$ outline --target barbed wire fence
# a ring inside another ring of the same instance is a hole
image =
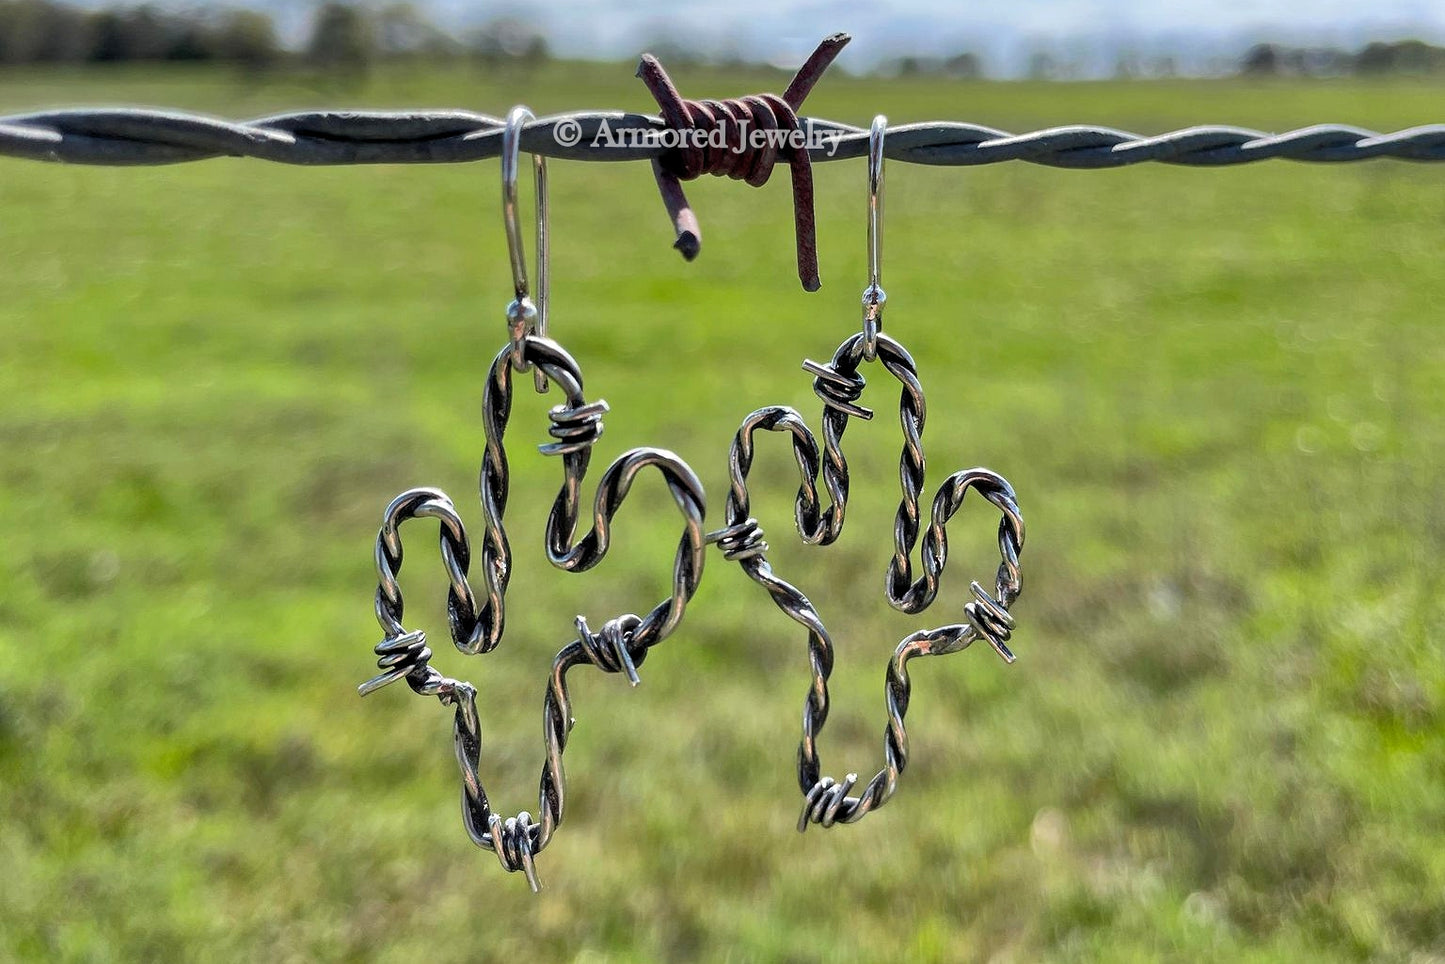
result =
[[[780,94],[762,93],[721,100],[684,98],[659,61],[644,53],[636,73],[656,101],[660,116],[616,111],[583,111],[544,117],[522,127],[519,148],[543,157],[590,161],[650,160],[659,191],[677,236],[674,246],[689,261],[701,251],[701,228],[680,184],[705,174],[727,176],[758,187],[766,183],[779,159],[790,167],[799,278],[806,291],[819,288],[811,164],[868,155],[870,136],[882,137],[882,155],[897,161],[944,166],[971,166],[1015,160],[1062,168],[1096,169],[1151,162],[1196,166],[1234,165],[1276,158],[1315,162],[1341,162],[1383,157],[1425,161],[1445,161],[1445,123],[1385,133],[1344,125],[1320,124],[1279,134],[1226,125],[1194,126],[1150,137],[1099,126],[1071,125],[1015,134],[969,123],[940,121],[888,126],[880,115],[868,129],[799,115],[805,98],[851,39],[845,32],[825,36]],[[247,122],[169,111],[112,108],[51,111],[0,117],[0,155],[98,165],[160,165],[223,157],[249,157],[300,165],[474,162],[502,154],[506,120],[463,110],[397,112],[318,110],[273,115]]]
[[[224,157],[243,157],[302,166],[475,162],[501,155],[503,119],[464,110],[393,111],[311,110],[236,121],[190,113],[147,109],[100,108],[47,111],[0,117],[0,155],[71,164],[118,166],[168,165]],[[1347,125],[1319,124],[1278,134],[1230,125],[1199,125],[1150,136],[1099,126],[1069,125],[1016,134],[966,122],[932,121],[887,127],[884,153],[891,160],[934,166],[975,166],[1015,161],[1066,169],[1104,169],[1149,162],[1192,167],[1219,167],[1276,159],[1339,164],[1380,158],[1432,162],[1445,161],[1445,123],[1384,133]],[[524,151],[556,159],[611,162],[650,160],[676,234],[675,246],[690,261],[701,249],[701,229],[677,181],[704,173],[727,174],[756,186],[766,182],[780,151],[775,148],[729,151],[680,150],[665,136],[710,125],[734,139],[740,135],[737,111],[754,110],[759,129],[805,132],[804,145],[785,158],[792,172],[800,281],[808,291],[819,288],[810,164],[867,156],[869,130],[820,118],[774,115],[755,97],[722,102],[699,102],[719,115],[679,119],[622,111],[570,112],[541,118],[525,126],[520,139]]]
[[[655,56],[643,54],[636,72],[660,108],[660,116],[616,111],[571,112],[538,119],[520,130],[520,148],[536,155],[568,160],[613,161],[648,159],[676,235],[674,246],[689,261],[701,251],[701,228],[680,184],[705,174],[727,176],[758,187],[766,183],[779,159],[790,168],[799,278],[806,291],[819,289],[811,164],[868,155],[870,136],[882,136],[882,155],[897,161],[944,166],[971,166],[1015,160],[1062,168],[1101,169],[1151,161],[1178,165],[1221,166],[1278,158],[1315,162],[1341,162],[1383,157],[1427,161],[1445,160],[1445,123],[1386,133],[1327,123],[1276,134],[1230,125],[1195,126],[1150,137],[1098,126],[1072,125],[1015,134],[969,123],[938,121],[888,127],[880,116],[869,129],[799,115],[804,100],[851,38],[844,32],[824,37],[781,94],[761,93],[721,100],[686,100]],[[298,165],[469,162],[501,155],[507,123],[499,117],[459,110],[396,112],[324,110],[280,114],[245,122],[185,113],[140,109],[78,109],[0,117],[0,154],[60,162],[108,165],[159,165],[222,157],[250,157]]]
[[[395,111],[316,110],[279,114],[248,121],[233,121],[198,114],[148,109],[102,108],[55,110],[0,117],[0,155],[74,164],[122,166],[164,165],[223,157],[244,157],[296,165],[463,163],[499,156],[503,119],[464,110]],[[1191,166],[1227,166],[1277,159],[1313,162],[1348,162],[1382,158],[1445,162],[1445,123],[1383,133],[1348,125],[1320,124],[1277,134],[1230,125],[1201,125],[1149,136],[1100,126],[1069,125],[1016,134],[966,122],[932,121],[888,127],[885,154],[891,160],[937,166],[974,166],[1013,161],[1070,169],[1101,169],[1151,162]],[[659,158],[669,150],[661,135],[670,127],[660,116],[620,111],[587,111],[551,115],[526,125],[522,135],[522,150],[564,160],[621,161]],[[821,118],[798,118],[820,143],[807,148],[813,163],[865,157],[868,129]]]

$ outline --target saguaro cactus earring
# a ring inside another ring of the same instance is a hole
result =
[[[494,851],[506,871],[522,871],[535,891],[539,886],[533,858],[545,848],[563,817],[565,780],[561,757],[574,722],[566,675],[575,666],[588,663],[607,673],[625,673],[634,684],[648,650],[673,633],[700,581],[705,555],[703,490],[694,472],[676,454],[656,447],[626,450],[603,472],[592,506],[593,528],[576,539],[582,488],[594,444],[601,435],[606,402],[585,400],[580,366],[560,344],[546,336],[548,297],[548,222],[545,160],[534,155],[537,192],[537,302],[531,300],[517,208],[517,176],[522,128],[532,112],[517,106],[507,117],[502,152],[503,208],[515,295],[506,312],[510,338],[491,364],[482,402],[485,451],[478,480],[486,524],[480,558],[486,598],[479,600],[468,583],[472,546],[452,501],[438,488],[418,488],[402,493],[387,507],[374,549],[378,579],[374,608],[385,637],[375,648],[380,674],[359,687],[363,696],[401,678],[419,695],[432,696],[455,708],[455,748],[462,775],[462,815],[467,832],[475,845]],[[503,524],[508,499],[509,463],[503,443],[513,400],[513,373],[531,369],[539,392],[556,383],[565,400],[548,411],[554,441],[540,446],[541,453],[562,459],[563,480],[547,522],[544,541],[549,561],[558,568],[579,573],[598,564],[608,552],[612,520],[641,470],[653,466],[660,472],[684,521],[673,563],[670,594],[643,616],[626,613],[607,620],[595,633],[581,615],[575,619],[576,637],[557,652],[543,695],[545,752],[536,822],[527,810],[505,820],[494,811],[480,778],[480,733],[476,688],[433,669],[425,634],[403,627],[404,604],[398,580],[404,554],[399,528],[408,519],[431,516],[441,523],[441,558],[450,582],[447,605],[450,632],[457,649],[468,656],[491,652],[503,639],[505,597],[511,569],[511,552]]]
[[[863,331],[846,338],[826,365],[806,360],[803,367],[814,375],[813,389],[823,403],[823,450],[801,416],[792,408],[776,405],[751,412],[737,432],[729,453],[730,491],[726,506],[727,526],[707,537],[764,589],[782,612],[806,629],[811,673],[798,758],[798,780],[805,802],[797,827],[850,823],[888,802],[909,759],[904,719],[910,698],[909,662],[919,656],[955,653],[982,637],[1009,663],[1015,659],[1007,644],[1014,625],[1009,609],[1021,592],[1019,556],[1024,540],[1024,523],[1012,488],[1004,478],[982,467],[956,472],[943,481],[933,500],[922,549],[922,576],[914,580],[911,555],[920,535],[920,500],[926,472],[922,440],[926,404],[914,361],[901,344],[881,332],[885,295],[880,283],[883,167],[886,118],[877,116],[870,130],[868,169],[869,282],[863,294]],[[873,412],[857,404],[866,385],[859,365],[877,360],[901,385],[899,419],[904,438],[900,461],[901,497],[894,524],[894,550],[884,589],[890,605],[907,613],[923,613],[936,599],[948,552],[946,527],[972,489],[999,510],[998,542],[1001,558],[992,595],[975,581],[971,586],[974,598],[963,606],[964,622],[914,632],[897,645],[886,669],[887,722],[884,733],[884,766],[854,795],[858,774],[850,773],[840,782],[823,775],[817,743],[829,714],[828,680],[835,662],[832,637],[807,596],[772,571],[760,523],[750,516],[748,483],[758,430],[789,433],[800,474],[794,521],[804,543],[828,546],[842,533],[850,480],[841,440],[851,418],[871,419]],[[821,507],[817,483],[820,472],[830,503]]]

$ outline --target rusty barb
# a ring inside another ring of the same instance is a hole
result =
[[[756,187],[766,184],[779,157],[788,163],[791,173],[798,269],[803,288],[815,292],[820,286],[815,230],[813,177],[805,136],[797,113],[808,93],[851,38],[843,32],[825,38],[796,74],[782,96],[767,93],[722,100],[684,100],[658,60],[650,54],[643,54],[637,73],[653,95],[670,130],[676,132],[676,145],[652,161],[655,178],[676,232],[675,246],[690,262],[701,249],[701,228],[680,183],[707,174],[736,178]]]

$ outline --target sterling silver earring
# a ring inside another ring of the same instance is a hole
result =
[[[454,707],[455,750],[462,776],[462,816],[467,833],[477,846],[493,851],[507,872],[523,871],[534,892],[539,886],[533,858],[547,846],[564,815],[565,783],[562,755],[574,723],[566,676],[573,667],[588,663],[604,672],[626,674],[634,685],[647,652],[675,631],[700,581],[705,555],[703,490],[694,472],[675,453],[657,448],[634,448],[623,453],[604,471],[592,503],[593,528],[577,539],[582,487],[607,406],[603,400],[586,401],[580,366],[560,344],[548,337],[549,253],[546,164],[541,155],[533,155],[536,184],[537,299],[532,302],[517,208],[517,184],[521,135],[525,122],[536,118],[523,106],[509,113],[502,136],[503,210],[515,296],[507,309],[508,341],[491,364],[482,400],[485,452],[478,479],[485,524],[480,566],[485,592],[480,599],[469,584],[472,545],[454,503],[438,488],[418,488],[402,493],[387,506],[374,550],[378,581],[374,608],[385,637],[375,648],[379,674],[358,688],[363,696],[403,678],[415,693]],[[555,383],[565,400],[549,410],[551,442],[539,446],[541,453],[562,459],[563,480],[547,522],[544,541],[550,563],[569,572],[584,572],[602,561],[609,548],[612,521],[638,475],[649,466],[658,469],[684,521],[674,560],[669,595],[642,616],[626,613],[607,620],[594,632],[580,615],[575,620],[575,637],[557,652],[544,692],[544,755],[536,820],[527,810],[505,820],[493,808],[480,777],[480,730],[476,688],[433,669],[424,632],[403,626],[404,603],[398,580],[404,554],[399,527],[407,520],[424,516],[439,520],[441,557],[450,582],[447,605],[450,633],[457,650],[470,656],[492,652],[503,640],[505,599],[511,568],[511,553],[503,522],[509,494],[509,462],[503,445],[513,399],[513,375],[531,370],[538,393]]]
[[[909,662],[919,656],[955,653],[982,637],[1008,663],[1015,659],[1007,644],[1014,625],[1009,610],[1021,592],[1019,557],[1024,541],[1024,523],[1012,486],[1002,477],[982,467],[956,472],[945,479],[934,497],[922,548],[922,574],[914,580],[911,556],[920,536],[920,500],[926,472],[922,440],[926,402],[913,358],[901,344],[881,332],[886,296],[880,284],[882,195],[886,118],[877,116],[871,125],[868,161],[868,213],[869,282],[863,293],[863,330],[846,339],[826,364],[805,360],[803,368],[814,375],[813,389],[823,403],[823,449],[798,412],[782,405],[763,408],[748,415],[734,438],[729,455],[730,492],[726,504],[727,525],[707,537],[769,594],[778,609],[807,630],[811,680],[805,702],[802,737],[798,754],[798,781],[805,800],[797,828],[855,822],[889,800],[909,759],[904,720],[910,697]],[[901,384],[899,416],[904,438],[900,461],[901,497],[894,524],[894,552],[884,585],[891,606],[909,614],[925,612],[937,596],[948,553],[946,527],[972,489],[1001,513],[997,536],[1001,559],[991,595],[977,581],[970,585],[974,598],[963,606],[964,622],[915,632],[898,643],[885,673],[887,713],[883,767],[853,796],[859,775],[850,772],[841,782],[823,774],[817,743],[829,714],[828,680],[834,664],[834,646],[827,627],[807,597],[771,569],[760,523],[750,516],[748,479],[755,455],[755,435],[759,430],[789,433],[800,476],[794,522],[804,543],[826,547],[842,532],[851,479],[841,440],[851,418],[872,419],[872,412],[858,404],[866,385],[858,367],[876,361]],[[820,472],[829,503],[823,508],[817,491]]]

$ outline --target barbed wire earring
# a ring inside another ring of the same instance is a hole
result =
[[[806,800],[797,827],[855,822],[890,799],[909,760],[905,720],[911,689],[907,664],[916,657],[959,652],[981,637],[1009,664],[1016,658],[1007,646],[1014,624],[1009,609],[1021,592],[1019,557],[1024,541],[1024,522],[1012,486],[1001,476],[983,467],[956,472],[945,479],[935,495],[921,553],[923,573],[914,580],[911,556],[920,535],[920,500],[926,472],[922,439],[926,400],[913,358],[901,344],[881,332],[886,296],[880,283],[885,117],[879,115],[871,124],[868,160],[868,226],[869,282],[863,293],[863,330],[844,340],[826,365],[808,359],[802,367],[814,376],[813,389],[824,404],[822,455],[815,437],[797,411],[787,406],[764,407],[746,416],[729,451],[730,490],[726,507],[727,526],[707,536],[756,583],[764,588],[781,611],[807,630],[811,681],[805,705],[797,768],[799,785]],[[855,797],[856,772],[839,781],[823,774],[817,743],[829,715],[828,681],[834,665],[834,645],[824,622],[804,593],[772,571],[761,525],[750,514],[748,479],[755,455],[755,435],[759,430],[789,434],[801,479],[795,503],[795,525],[804,543],[826,547],[840,537],[851,480],[841,441],[851,418],[872,419],[873,412],[857,404],[866,385],[859,365],[876,361],[901,384],[899,418],[904,438],[900,461],[901,497],[894,524],[894,551],[884,587],[890,605],[909,614],[922,613],[935,601],[948,555],[946,526],[974,490],[1001,512],[998,541],[1001,558],[992,595],[977,582],[970,584],[974,599],[963,605],[964,622],[915,632],[898,643],[886,670],[887,723],[884,734],[884,765]],[[817,483],[820,473],[830,504],[821,507]]]
[[[385,637],[375,648],[380,673],[358,687],[363,696],[403,678],[414,692],[455,708],[454,741],[462,778],[462,816],[468,835],[477,846],[494,851],[507,872],[523,871],[533,891],[540,889],[533,858],[547,846],[564,815],[565,783],[562,755],[574,723],[566,676],[573,667],[587,663],[606,673],[624,673],[634,685],[647,652],[675,631],[700,581],[705,557],[704,494],[697,476],[678,455],[660,448],[630,448],[609,465],[598,484],[592,507],[593,528],[576,538],[583,482],[608,406],[603,400],[587,402],[580,366],[559,343],[546,336],[549,295],[549,243],[546,163],[542,155],[533,155],[536,190],[537,301],[531,299],[516,200],[520,142],[525,122],[536,118],[523,106],[510,111],[502,136],[503,212],[516,297],[507,307],[508,342],[491,363],[483,399],[485,454],[478,477],[485,524],[480,556],[485,597],[478,599],[469,582],[471,549],[466,529],[451,500],[438,488],[415,488],[401,494],[388,505],[374,548],[378,582],[374,608]],[[404,554],[399,527],[409,519],[427,517],[439,520],[441,559],[450,583],[447,601],[448,626],[456,649],[469,656],[491,652],[503,639],[505,600],[512,559],[503,521],[509,494],[509,465],[504,443],[513,398],[512,375],[532,370],[538,393],[555,383],[565,400],[549,410],[551,442],[539,446],[541,453],[562,459],[563,480],[545,526],[547,559],[559,569],[581,573],[601,562],[609,548],[612,522],[640,471],[654,466],[662,476],[685,523],[674,557],[670,594],[642,617],[629,612],[609,619],[594,632],[582,615],[575,618],[576,636],[555,655],[544,698],[545,759],[541,774],[537,820],[527,810],[505,820],[494,811],[480,778],[480,727],[473,684],[446,677],[430,665],[432,654],[423,631],[404,628],[404,603],[398,580]]]

